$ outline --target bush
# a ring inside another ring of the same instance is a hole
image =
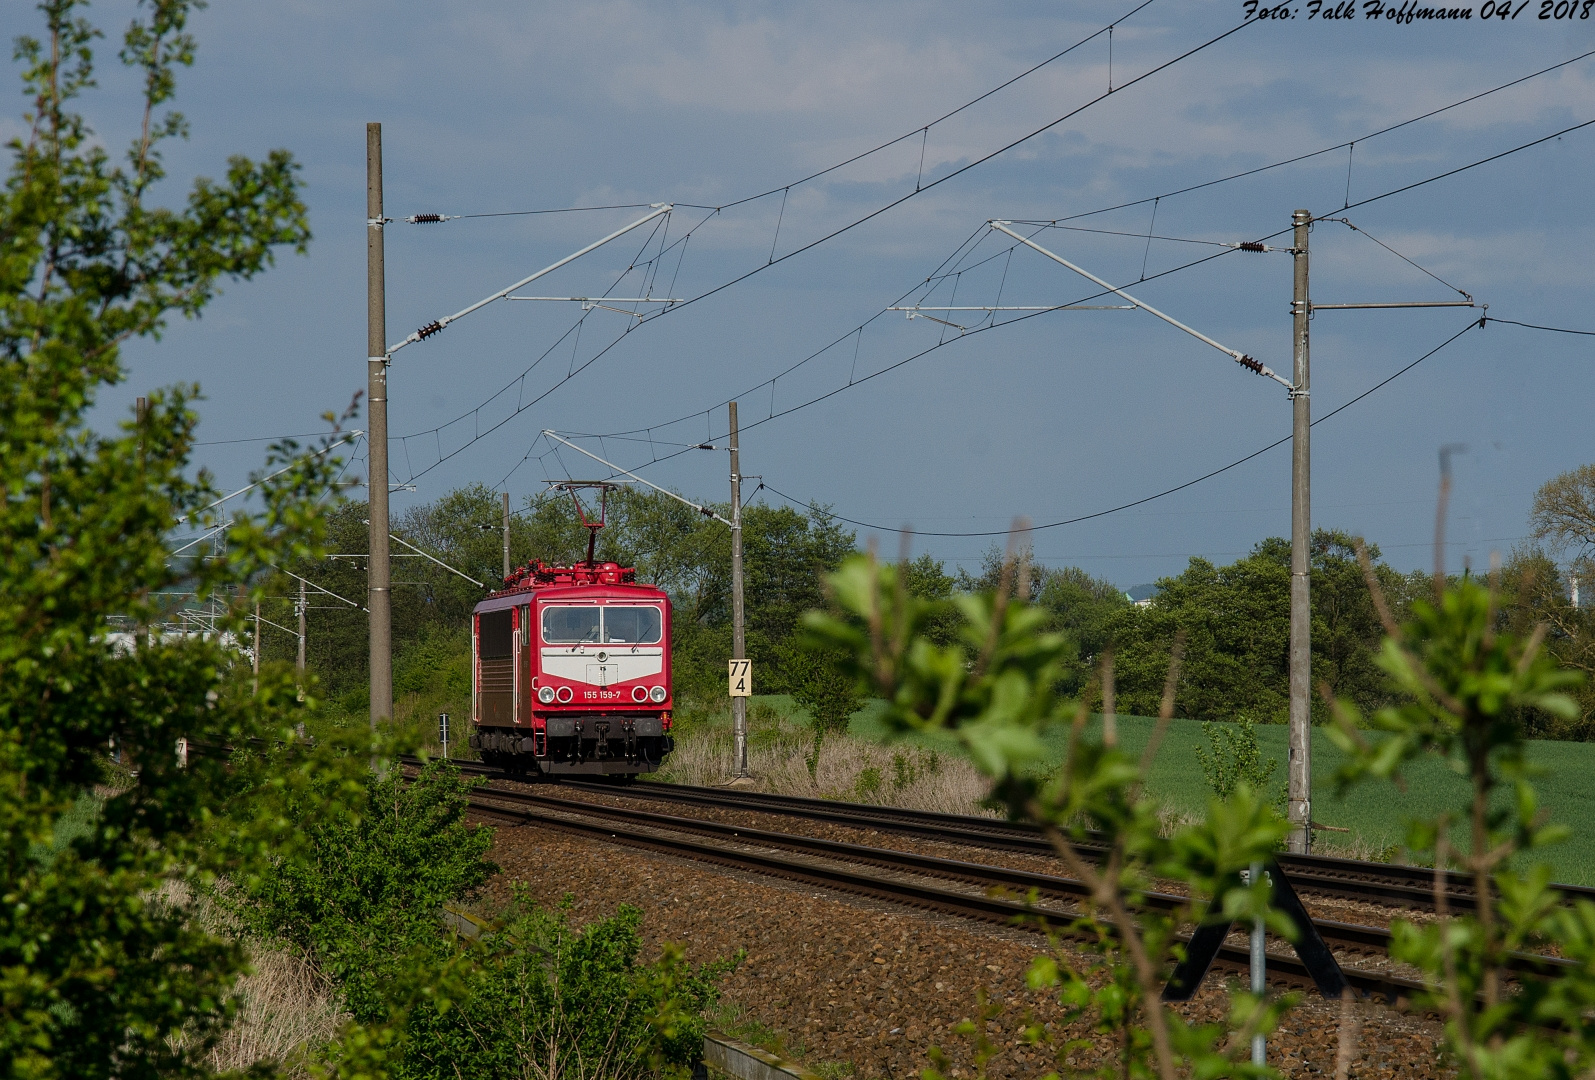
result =
[[[1211,748],[1210,752],[1197,747],[1195,753],[1209,786],[1220,799],[1228,800],[1242,783],[1261,796],[1269,791],[1278,762],[1263,757],[1257,740],[1254,721],[1247,715],[1243,714],[1231,723],[1204,722],[1203,729]],[[1275,802],[1283,803],[1285,793],[1281,789]]]
[[[433,761],[408,783],[396,772],[368,779],[366,801],[358,814],[332,815],[295,805],[306,842],[303,857],[275,862],[270,873],[226,897],[248,931],[301,949],[338,987],[353,1021],[334,1059],[340,1076],[377,1071],[401,1080],[425,1078],[626,1077],[685,1068],[701,1056],[705,1011],[716,1002],[718,980],[730,964],[691,969],[678,946],[666,945],[655,963],[639,964],[641,910],[629,907],[582,929],[571,927],[569,902],[553,911],[536,906],[520,888],[504,922],[477,942],[463,942],[443,929],[443,906],[473,897],[498,868],[485,858],[493,831],[464,820],[472,782],[447,762]]]
[[[358,1022],[373,1023],[388,1017],[394,1008],[394,987],[405,982],[405,969],[417,963],[442,962],[451,949],[439,929],[443,904],[472,896],[498,868],[484,857],[492,841],[492,829],[464,821],[468,792],[477,781],[464,779],[449,763],[433,761],[410,783],[397,772],[367,778],[365,804],[360,814],[324,815],[295,800],[287,808],[303,829],[305,846],[300,858],[275,860],[270,871],[225,898],[241,916],[242,926],[263,938],[295,945],[341,986],[350,1013]]]
[[[477,1080],[530,1077],[601,1077],[622,1079],[658,1073],[685,1075],[701,1057],[706,1012],[718,1001],[718,981],[736,961],[714,963],[693,971],[679,946],[666,944],[658,961],[639,965],[641,910],[624,904],[613,915],[578,929],[572,926],[569,897],[556,910],[538,906],[519,888],[508,919],[471,950],[472,966],[450,1008],[422,1004],[410,1017],[404,1044],[404,1064],[394,1075],[406,1078],[469,1076]]]

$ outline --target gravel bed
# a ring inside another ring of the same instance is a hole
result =
[[[499,826],[493,856],[505,870],[492,884],[491,904],[507,900],[511,883],[522,883],[542,902],[573,896],[577,921],[592,921],[626,902],[643,908],[649,945],[680,940],[697,963],[746,949],[746,959],[725,981],[725,1004],[731,1015],[769,1028],[785,1052],[814,1066],[849,1062],[857,1079],[914,1077],[929,1064],[928,1047],[940,1044],[963,1077],[972,1075],[969,1046],[949,1028],[975,1013],[977,990],[983,988],[1006,1009],[990,1029],[1001,1050],[988,1067],[993,1077],[1040,1077],[1051,1069],[1051,1059],[1020,1044],[1015,1035],[1029,1013],[1052,1026],[1061,1042],[1059,1006],[1024,988],[1024,972],[1042,943],[1029,933],[726,869],[537,828]],[[1372,1005],[1359,1005],[1364,1027],[1354,1077],[1430,1077],[1450,1075],[1436,1063],[1439,1024]],[[1270,1058],[1291,1078],[1333,1074],[1341,1005],[1309,998],[1270,1043]],[[1194,1002],[1179,1008],[1193,1021],[1216,1021],[1227,1004],[1215,974]],[[1094,1037],[1094,1049],[1076,1052],[1074,1066],[1091,1069],[1110,1050],[1104,1038]],[[1067,1037],[1093,1037],[1083,1030],[1068,1030]]]
[[[856,871],[888,881],[930,885],[940,890],[978,897],[990,896],[992,889],[976,883],[824,856],[794,852],[728,837],[705,837],[651,825],[633,826],[633,835],[654,837],[668,841],[678,838],[723,847],[730,851],[740,851],[772,856],[800,865]],[[1331,946],[1343,966],[1415,980],[1422,978],[1418,970],[1390,959],[1382,948],[1352,945],[1335,941]],[[1053,895],[1037,902],[1033,909],[1060,925],[1085,914],[1085,910],[1076,898]],[[1229,945],[1244,951],[1249,947],[1249,928],[1238,924],[1226,940]],[[1268,950],[1289,956],[1293,950],[1288,941],[1268,935]],[[581,817],[579,803],[568,808],[561,807],[554,812]],[[600,818],[585,818],[589,821],[606,822]]]

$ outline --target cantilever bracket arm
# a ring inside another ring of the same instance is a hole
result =
[[[421,556],[479,587],[485,589],[490,587],[480,582],[454,567],[446,563],[415,545],[394,534],[390,533],[390,539],[404,545]]]
[[[434,320],[387,348],[386,358],[391,360],[393,354],[407,345],[423,340],[439,332],[453,322],[497,300],[507,298],[509,294],[597,249],[656,218],[673,211],[673,204],[653,204],[650,213],[523,279],[451,315]]]
[[[1295,389],[1293,384],[1245,353],[1230,348],[1136,298],[1007,227],[1009,222],[992,219],[990,226],[1128,301],[1135,307],[1142,309],[1229,356],[1245,368],[1277,382],[1294,393]]]
[[[690,507],[705,516],[711,517],[732,528],[732,523],[703,505],[694,503],[675,493],[668,490],[590,452],[550,430],[544,429],[541,435],[560,443],[612,469],[617,473],[624,475]]]

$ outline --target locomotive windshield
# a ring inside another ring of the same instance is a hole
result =
[[[604,641],[612,643],[657,643],[661,636],[661,610],[655,606],[610,606],[605,607],[603,621]]]
[[[576,606],[550,606],[544,608],[542,617],[543,641],[550,643],[571,643],[598,642],[600,638],[600,611],[596,605]]]
[[[543,609],[542,619],[543,641],[552,644],[596,643],[601,642],[623,644],[650,644],[660,642],[662,634],[662,613],[659,607],[652,605],[609,605],[602,608],[594,605],[550,605]]]

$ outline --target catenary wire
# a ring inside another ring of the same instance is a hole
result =
[[[1453,176],[1472,168],[1495,161],[1525,149],[1530,148],[1541,143],[1560,136],[1574,130],[1587,126],[1591,123],[1595,123],[1595,121],[1589,121],[1582,124],[1577,125],[1538,139],[1520,145],[1508,150],[1468,164],[1460,167],[1415,183],[1411,184],[1374,196],[1351,205],[1354,206],[1364,205],[1402,192],[1409,191],[1413,189],[1446,177]],[[1595,49],[1571,60],[1567,61],[1562,64],[1557,65],[1547,68],[1528,76],[1525,76],[1517,80],[1504,84],[1501,86],[1463,100],[1463,102],[1474,100],[1500,89],[1519,83],[1528,79],[1563,66],[1590,55],[1595,55]],[[1454,106],[1447,106],[1438,110],[1434,110],[1420,117],[1394,125],[1377,132],[1358,140],[1356,141],[1363,141],[1376,135],[1391,131],[1403,126],[1409,123],[1416,122],[1416,120],[1422,119],[1436,114]],[[670,426],[673,424],[678,423],[695,416],[699,414],[697,412],[693,412],[675,420],[656,425],[653,425],[648,428],[640,429],[631,429],[627,434],[643,431],[650,431],[656,428],[665,428]],[[885,369],[881,372],[877,372],[860,380],[852,380],[846,385],[849,386],[856,385],[857,383],[862,382],[874,377],[874,374],[881,374],[885,371],[889,371],[901,366],[908,361],[904,361]],[[799,408],[806,407],[807,405],[816,403],[821,400],[833,395],[846,387],[842,387],[829,393],[814,399],[797,407]],[[1081,215],[1074,215],[1069,218],[1061,218],[1054,222],[1044,223],[1047,225],[1056,225],[1060,222],[1070,220],[1074,217],[1087,216],[1083,214]],[[862,326],[850,331],[837,340],[840,341],[844,340],[853,333],[858,332],[862,329]],[[825,347],[825,349],[812,355],[818,355],[835,346],[838,342],[832,342]],[[1006,320],[1003,322],[995,325],[1007,325],[1011,322],[1020,321],[1016,319],[1014,320]],[[785,371],[771,378],[777,379],[791,370],[790,368]],[[789,409],[775,415],[785,415],[790,412],[797,410],[795,409]],[[762,387],[771,380],[767,380],[766,381],[762,381],[754,388]],[[1197,186],[1210,186],[1210,184],[1223,182],[1222,180],[1210,182],[1209,184],[1199,185]],[[930,350],[926,350],[926,352],[933,351],[935,347],[939,347],[943,342],[939,342]],[[923,352],[908,359],[916,359],[920,356],[924,355]],[[904,296],[911,295],[914,290],[909,290],[909,292],[904,294]],[[869,322],[874,321],[874,316],[872,319],[867,321],[863,326],[867,326]],[[1098,297],[1106,294],[1099,293],[1094,295]],[[1222,252],[1218,254],[1224,254],[1233,249],[1227,249],[1226,252]],[[976,332],[976,330],[970,330],[968,333]],[[1301,158],[1297,158],[1289,160],[1301,160]],[[1195,263],[1190,264],[1186,264],[1186,266],[1195,265]],[[1138,236],[1142,236],[1146,234],[1135,234]],[[977,329],[986,329],[991,327],[985,327]],[[1242,175],[1249,175],[1247,174],[1237,174],[1237,176]],[[1132,203],[1130,204],[1122,204],[1125,205],[1136,205]],[[900,297],[897,302],[900,302],[902,298]],[[1183,190],[1193,190],[1195,189],[1181,189]],[[765,421],[758,421],[759,424]],[[1142,202],[1151,200],[1141,200]],[[1429,273],[1425,269],[1424,273]],[[1176,192],[1173,194],[1177,194],[1181,192]],[[1405,259],[1405,256],[1399,256]],[[1085,302],[1084,300],[1076,302]],[[968,336],[967,332],[966,334],[962,336]],[[1204,261],[1206,260],[1200,260],[1197,262]],[[812,359],[812,356],[811,357],[805,359]],[[774,418],[773,416],[766,419]],[[1352,207],[1347,207],[1348,209]],[[727,400],[732,400],[728,398]]]
[[[790,182],[772,187],[759,193],[714,206],[676,201],[677,206],[709,210],[718,212],[778,194],[785,194],[793,188],[831,173],[913,138],[926,136],[929,130],[1048,66],[1110,31],[1113,25],[1121,24],[1156,1],[1144,0],[1109,24],[940,116],[903,134]],[[625,204],[617,206],[456,215],[461,218],[475,218],[570,212],[588,209],[622,209],[637,208],[645,204]]]
[[[680,310],[738,284],[765,270],[833,239],[913,198],[919,194],[974,168],[1030,140],[1109,97],[1113,93],[1122,91],[1202,51],[1241,30],[1248,24],[1244,22],[1200,45],[1188,50],[1126,82],[1116,89],[1092,98],[1049,123],[981,157],[969,162],[957,169],[894,200],[790,252],[769,258],[767,262],[680,303],[669,305],[658,311],[647,313],[624,331],[590,359],[577,368],[573,368],[566,377],[539,395],[534,400],[490,427],[487,432],[478,432],[474,438],[409,478],[412,482],[502,426],[520,412],[542,400],[601,358],[631,331],[666,314]],[[687,238],[712,217],[719,213],[722,207],[715,207],[677,242],[684,244]],[[802,180],[781,188],[772,189],[764,195],[790,189]],[[442,425],[436,430],[414,433],[418,435],[430,434],[449,425]],[[1134,10],[1146,7],[1144,3]]]
[[[856,385],[860,385],[899,368],[956,341],[1050,313],[1046,311],[1033,311],[1003,320],[973,327],[957,337],[943,338],[897,362],[836,387],[827,392],[743,425],[744,431],[818,403]],[[749,387],[740,393],[724,399],[704,410],[696,410],[666,422],[639,429],[630,429],[615,433],[584,433],[584,437],[605,438],[615,435],[635,435],[680,424],[724,406],[730,401],[746,397],[790,373],[828,351],[880,318],[889,308],[883,308],[868,320],[773,376]],[[1235,253],[1236,249],[1227,249],[1174,267],[1144,279],[1150,282]],[[1099,291],[1078,298],[1070,303],[1084,303],[1110,295],[1105,291]],[[903,294],[893,303],[899,303],[937,276],[933,275]]]
[[[791,251],[770,258],[764,263],[677,304],[669,305],[660,310],[647,313],[621,335],[674,311],[678,311],[736,285],[771,267],[810,250],[855,228],[921,194],[1023,144],[1110,97],[1169,68],[1244,29],[1249,23],[1243,22],[1217,36],[1174,57],[1127,81],[1117,88],[1092,98],[1052,121],[970,162],[879,207]],[[537,400],[542,399],[603,356],[620,341],[618,336],[611,344],[580,367],[571,371],[565,379],[540,395]],[[699,227],[721,211],[722,207],[716,207],[677,242],[682,243]],[[445,458],[410,476],[413,480],[439,466]],[[450,454],[451,457],[480,439],[485,433],[478,433],[476,437]],[[786,190],[795,184],[783,188],[773,189],[765,194]],[[502,421],[490,429],[488,433],[502,425]],[[416,435],[431,434],[429,430]]]
[[[1480,321],[1491,323],[1500,323],[1538,330],[1584,336],[1595,336],[1595,331],[1573,329],[1535,324],[1490,316],[1486,316]]]
[[[853,378],[846,384],[780,411],[773,411],[765,417],[743,424],[740,430],[747,431],[823,401],[845,390],[896,370],[945,346],[976,334],[1003,327],[1048,313],[1044,311],[1033,311],[1004,321],[970,328],[967,332],[951,338],[943,337],[927,347],[886,367],[859,378]],[[1189,262],[1162,272],[1144,280],[1153,280],[1235,253],[1236,248],[1227,249]],[[771,379],[760,382],[740,396],[746,396],[772,382],[835,346],[835,342],[798,362]],[[675,444],[683,447],[675,452],[661,456],[656,455],[652,460],[636,467],[642,468],[672,460],[693,450],[703,448],[704,444]],[[603,439],[625,435],[633,435],[654,430],[649,428],[616,433],[570,433],[580,437]],[[526,454],[496,487],[501,487],[525,461],[531,458],[542,436],[538,435],[533,441]],[[707,416],[710,411],[719,406],[711,406],[709,410],[696,411],[657,427],[666,427],[694,419],[700,415]],[[1097,292],[1074,302],[1081,303],[1107,295],[1107,292]],[[884,310],[862,324],[866,326],[884,312]],[[903,295],[907,296],[925,284],[921,283]],[[855,331],[850,331],[836,340],[843,341]],[[969,244],[967,239],[960,247],[960,251]],[[943,262],[942,267],[952,260],[953,255]],[[1286,229],[1272,235],[1276,236],[1291,230]],[[561,460],[555,447],[556,460]],[[538,456],[540,461],[547,454]],[[721,405],[732,399],[728,397]]]
[[[1518,152],[1595,124],[1595,118],[1565,128],[1553,133],[1457,168],[1347,205],[1342,209],[1351,209],[1370,204],[1417,188],[1514,154]]]
[[[1103,517],[1148,503],[1189,488],[1233,469],[1291,441],[1292,436],[1287,435],[1247,455],[1193,479],[1154,494],[1104,510],[1046,524],[999,530],[955,532],[902,529],[854,519],[823,510],[813,501],[806,503],[786,494],[765,481],[760,485],[795,506],[806,507],[825,517],[876,531],[932,537],[997,537],[1019,532],[1030,533],[1074,524]],[[1471,320],[1468,324],[1435,347],[1367,390],[1313,421],[1310,425],[1315,427],[1369,396],[1480,325],[1480,320]]]
[[[1063,221],[1137,206],[1268,171],[1356,145],[1470,103],[1570,65],[1594,55],[1595,50],[1589,50],[1573,57],[1416,116],[1334,145],[1219,178],[1148,197],[1058,219]],[[676,201],[676,206],[719,211],[771,196],[832,172],[919,135],[1057,60],[1106,32],[1104,28],[940,117],[891,140],[794,181],[771,188],[758,194],[715,206]],[[648,204],[618,204],[610,207],[586,207],[494,213],[462,214],[460,218],[470,218],[575,212],[584,210],[639,208]],[[1119,24],[1148,5],[1143,3],[1115,21]]]
[[[1154,240],[1220,247],[1233,247],[1233,243],[1201,239],[1163,235],[1144,232],[1135,232],[1067,225],[1052,221],[1043,221],[1016,219],[1009,219],[1012,224],[1033,226],[1096,234],[1130,237],[1139,240]]]
[[[1091,100],[1055,121],[934,181],[877,209],[858,219],[795,250],[774,258],[768,262],[677,305],[671,305],[662,310],[650,313],[630,326],[594,356],[525,406],[493,425],[485,432],[478,432],[475,437],[447,455],[411,476],[412,481],[429,472],[468,447],[501,427],[521,411],[542,400],[598,360],[622,340],[626,334],[646,323],[732,286],[775,264],[790,258],[839,235],[919,194],[1010,149],[1051,128],[1108,96],[1105,94]],[[1062,222],[1160,199],[1215,185],[1302,160],[1349,145],[1353,142],[1367,140],[1430,117],[1563,67],[1595,54],[1595,50],[1590,50],[1575,57],[1450,104],[1376,131],[1349,142],[1345,142],[1305,155],[1301,155],[1272,164],[1203,183],[1186,187],[1161,195],[1057,219],[1047,224],[1056,225]],[[1459,173],[1475,167],[1507,156],[1584,127],[1595,121],[1587,121],[1447,172],[1347,205],[1343,210],[1364,205]],[[1118,92],[1220,41],[1244,27],[1243,24],[1148,71],[1113,91]],[[719,208],[712,208],[696,226],[678,239],[677,243],[684,244],[696,229],[719,213]],[[449,425],[442,425],[437,429],[415,435],[431,434]],[[772,189],[767,194],[783,189]],[[669,424],[655,425],[662,428]],[[784,410],[782,414],[795,410]],[[472,412],[479,411],[485,404]]]
[[[570,377],[580,374],[582,370],[594,363],[599,359],[621,339],[617,338],[614,342],[611,343],[582,365],[582,367],[575,369],[567,379],[546,390],[531,401],[520,407],[513,413],[503,418],[496,424],[489,428],[486,432],[482,432],[479,438],[491,433],[510,421],[522,412],[536,404],[555,390],[560,385]],[[934,279],[939,272],[946,267],[948,263],[954,259],[972,240],[976,240],[986,228],[982,226],[973,231],[969,237],[955,250],[953,254],[948,256],[931,276],[927,281]],[[532,450],[536,447],[538,440],[535,438],[527,453],[510,471],[502,481],[496,486],[502,486],[504,482],[508,480],[520,466],[522,464],[531,457]],[[634,432],[606,433],[601,435],[593,435],[590,437],[600,438],[617,437],[621,435],[628,435],[637,434],[646,429],[639,429]],[[905,292],[898,298],[899,300],[913,294],[917,289],[922,288],[924,283],[917,283]],[[416,474],[416,476],[422,475],[441,464],[443,459],[440,460],[427,468]],[[796,363],[781,373],[784,375],[807,361],[806,360]],[[472,443],[466,443],[450,454],[450,456],[464,449]],[[882,310],[865,323],[867,324],[883,314],[885,309]],[[821,350],[813,354],[807,359],[811,359],[815,356],[820,355],[826,350]],[[694,449],[699,444],[683,444],[689,449]],[[759,383],[757,387],[762,387],[767,384],[770,380],[766,380]],[[844,341],[848,335],[844,335],[837,341]],[[833,348],[834,344],[826,346],[826,349]],[[690,414],[689,418],[698,414]],[[651,440],[657,442],[664,440]],[[666,460],[657,458],[654,460]],[[776,378],[782,377],[779,374]],[[655,425],[658,426],[668,426],[666,425]],[[631,329],[636,329],[634,325]],[[651,465],[656,462],[650,462]]]
[[[447,453],[443,452],[439,441],[439,459],[419,471],[412,470],[407,482],[413,482],[495,431],[505,423],[537,404],[578,375],[646,320],[636,320],[628,323],[611,342],[579,367],[573,365],[567,374],[529,401],[518,397],[514,411],[484,431],[478,426],[472,438]],[[396,439],[407,450],[409,440],[431,436],[440,439],[441,432],[474,416],[479,422],[481,411],[498,398],[518,386],[524,391],[524,381],[543,361],[573,335],[578,335],[591,312],[584,312],[582,316],[515,378],[511,380],[478,406],[440,425],[400,436]],[[627,267],[597,299],[603,299],[635,270],[641,268],[645,271],[664,255],[665,247],[651,259],[642,258],[658,233],[657,225]]]
[[[1058,223],[1143,205],[1259,174],[1347,148],[1433,117],[1570,65],[1595,55],[1593,48],[1573,57],[1467,97],[1350,140],[1215,179],[1183,187],[1156,195],[1059,218]],[[1342,211],[1353,206],[1348,200]]]
[[[1207,49],[1246,28],[1250,23],[1244,22],[1146,71],[1116,88],[1102,93],[1036,129],[945,174],[805,244],[731,279],[652,316],[658,318],[670,312],[678,311],[736,285],[773,266],[804,253],[884,214],[915,197],[963,174],[1041,135],[1095,105]]]
[[[493,218],[511,216],[533,216],[624,209],[641,209],[648,208],[650,204],[642,203],[640,204],[621,204],[515,211],[473,213],[458,215],[461,219]]]
[[[325,430],[320,432],[300,433],[262,437],[196,441],[191,445],[195,446],[207,446],[278,441],[286,439],[311,438],[326,435]]]
[[[474,438],[419,472],[411,472],[411,481],[439,466],[446,460],[478,441],[515,415],[546,397],[600,358],[612,348],[628,333],[644,323],[676,309],[683,308],[741,282],[767,268],[822,244],[888,211],[920,193],[973,168],[1026,142],[1110,96],[1115,91],[1111,89],[1107,93],[1093,98],[1046,125],[925,185],[917,183],[913,191],[795,250],[776,257],[773,244],[771,256],[766,263],[687,300],[644,315],[637,322],[630,325],[606,347],[579,368],[573,368],[566,377],[544,392],[526,406],[519,406],[506,420],[494,425],[486,433],[478,431]],[[875,151],[871,150],[778,188],[716,207],[695,207],[711,211],[704,218],[677,241],[685,252],[685,244],[696,229],[725,209],[771,195],[778,191],[788,193],[791,188],[842,167]],[[877,150],[901,141],[961,112],[994,93],[1083,45],[1105,32],[1106,27],[1083,39],[1052,57],[926,125],[881,146]],[[1244,22],[1210,40],[1157,66],[1116,88],[1121,91],[1211,46],[1244,28],[1248,24]],[[401,441],[413,437],[436,433],[464,418],[463,416],[437,428],[401,437]],[[1144,0],[1117,21],[1123,21],[1151,4],[1155,0]],[[476,414],[493,399],[471,411]],[[530,370],[529,367],[515,382],[521,381]],[[506,386],[492,397],[508,391]],[[679,204],[685,206],[697,204]]]
[[[1586,121],[1586,122],[1567,128],[1562,131],[1536,139],[1513,148],[1478,160],[1462,166],[1411,184],[1403,185],[1403,186],[1381,194],[1371,197],[1353,205],[1364,205],[1397,194],[1409,191],[1435,181],[1459,174],[1475,167],[1495,161],[1499,160],[1510,155],[1535,146],[1573,130],[1577,130],[1595,123],[1595,121]],[[777,416],[786,414],[819,402],[844,390],[876,376],[895,369],[922,356],[940,346],[944,342],[939,342],[930,348],[886,368],[862,379],[856,380],[817,397],[801,405],[766,418],[766,420],[773,419]],[[639,429],[632,429],[625,433],[630,434],[640,431],[650,431],[656,428],[666,428],[685,419],[698,415],[698,412],[694,412],[672,421],[656,425],[649,428]],[[959,337],[968,337],[975,333],[982,332],[995,326],[1005,326],[1021,320],[1017,319],[1011,319],[989,326],[973,328]],[[1184,264],[1175,270],[1187,268],[1218,257],[1231,253],[1234,249],[1226,249],[1225,251],[1219,252],[1202,260],[1197,260],[1191,263]],[[1099,297],[1105,295],[1104,293],[1099,293],[1089,299]],[[758,421],[747,426],[751,427],[765,421]],[[763,387],[766,382],[757,383],[757,387]],[[1039,312],[1035,313],[1029,313],[1030,315],[1039,314],[1044,314],[1044,312]],[[1083,299],[1075,302],[1082,303],[1087,301]],[[1272,237],[1266,237],[1262,239],[1269,239]],[[779,379],[779,375],[774,377]],[[838,340],[845,340],[845,335],[844,338]],[[1281,234],[1275,233],[1276,236]]]
[[[1255,175],[1346,148],[1436,116],[1576,63],[1595,55],[1595,50],[1589,50],[1575,56],[1445,105],[1361,136],[1313,151],[1214,179],[1176,189],[1157,195],[1086,211],[1053,220],[1047,224],[1057,225],[1063,222],[1151,203],[1165,199]],[[706,221],[725,208],[761,198],[803,182],[800,180],[733,203],[727,203],[720,207],[677,201],[673,204],[680,208],[692,208],[710,211],[702,221]],[[547,214],[607,209],[640,208],[647,204],[613,204],[612,206],[563,208],[551,210],[504,212],[504,215],[525,214]],[[924,126],[913,130],[909,135],[881,144],[872,150],[814,174],[806,179],[817,177],[869,154],[897,143],[922,131]],[[1001,89],[1027,74],[1064,55],[1071,50],[1066,50],[988,92],[983,98]],[[277,438],[310,437],[306,435],[289,435],[247,440],[219,440],[195,445],[217,445],[233,441],[271,441]],[[493,214],[458,215],[463,218],[497,216]],[[978,97],[959,109],[966,108],[982,99]],[[955,110],[941,119],[949,117],[961,110]],[[1494,318],[1490,321],[1509,321]],[[1136,7],[1129,15],[1141,9]],[[430,430],[416,434],[429,434]],[[1585,333],[1581,331],[1567,331],[1574,333]]]

